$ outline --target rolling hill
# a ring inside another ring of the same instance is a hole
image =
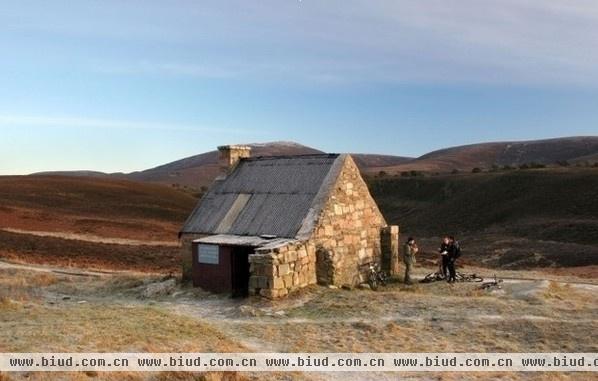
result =
[[[482,143],[448,148],[428,153],[417,158],[387,155],[369,154],[352,154],[357,164],[363,173],[373,175],[383,172],[390,174],[397,174],[408,171],[414,171],[434,173],[448,173],[454,170],[469,171],[473,168],[489,169],[493,166],[515,166],[532,163],[548,165],[566,162],[572,164],[579,162],[598,163],[598,137],[569,137],[534,141]],[[108,177],[155,183],[194,191],[209,186],[218,173],[218,152],[214,150],[189,157],[146,170],[126,174],[120,173],[109,174],[91,171],[47,172],[42,174],[53,175],[88,177]],[[253,156],[300,155],[322,153],[320,150],[292,142],[251,143]]]
[[[208,186],[219,173],[218,160],[218,151],[215,150],[204,153],[179,160],[153,168],[138,172],[134,172],[126,175],[126,178],[133,180],[150,182],[163,184],[165,185],[198,189],[203,186]],[[323,152],[313,148],[290,142],[273,142],[275,143],[255,144],[251,144],[253,156],[299,155],[321,153]]]
[[[187,193],[159,185],[107,178],[62,176],[0,176],[0,258],[11,261],[102,269],[171,272],[177,272],[180,267],[180,252],[178,247],[177,234],[182,224],[198,200]]]
[[[196,202],[196,198],[186,193],[158,185],[123,180],[91,177],[39,176],[0,176],[0,228],[7,228],[51,232],[57,232],[147,240],[167,240],[174,241],[179,228]]]
[[[569,137],[563,138],[516,142],[502,142],[482,143],[448,148],[434,151],[407,162],[392,166],[384,166],[369,169],[374,172],[382,170],[389,173],[398,173],[411,170],[429,172],[449,172],[455,169],[468,171],[475,167],[482,168],[490,168],[494,165],[503,166],[516,166],[531,163],[536,163],[548,165],[566,161],[570,163],[581,161],[598,162],[598,137]]]
[[[101,172],[84,170],[76,171],[56,171],[36,173],[32,175],[116,178],[155,183],[173,187],[194,190],[198,190],[209,185],[217,175],[219,171],[218,160],[218,152],[213,150],[145,170],[126,174],[122,173],[114,173],[110,174]],[[271,142],[267,143],[255,143],[249,144],[252,148],[252,156],[260,156],[301,155],[324,153],[317,149],[292,142]],[[356,163],[364,172],[369,172],[371,167],[392,166],[407,162],[413,158],[388,155],[370,154],[353,154]]]
[[[481,259],[485,264],[500,267],[553,267],[598,265],[598,168],[553,168],[472,174],[411,177],[369,178],[371,192],[389,223],[400,225],[403,236],[412,235],[421,240],[427,252],[434,253],[442,234],[453,234],[459,237],[467,250],[467,259]]]

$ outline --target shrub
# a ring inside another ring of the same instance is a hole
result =
[[[479,173],[483,171],[478,167],[474,167],[476,168],[473,168],[471,172],[474,173]]]

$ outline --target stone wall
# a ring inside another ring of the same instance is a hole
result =
[[[312,240],[320,253],[320,257],[330,263],[331,267],[328,278],[330,284],[338,285],[355,285],[365,280],[364,276],[368,269],[367,264],[373,262],[379,262],[381,255],[381,230],[386,223],[375,202],[371,196],[358,168],[351,157],[347,156],[344,165],[320,218]]]
[[[269,298],[275,298],[285,296],[290,292],[308,285],[316,283],[316,273],[315,269],[316,261],[316,248],[312,243],[306,242],[297,242],[278,246],[264,246],[256,249],[256,253],[249,256],[250,268],[249,292],[253,295],[260,295]]]
[[[340,174],[319,217],[311,238],[303,242],[292,243],[276,247],[265,246],[257,249],[255,254],[249,256],[251,274],[249,287],[250,293],[272,298],[281,297],[296,289],[315,283],[341,285],[354,285],[365,280],[368,268],[367,264],[371,262],[379,262],[381,258],[381,232],[386,223],[351,157],[347,156]]]
[[[399,227],[395,225],[383,227],[381,233],[382,265],[382,269],[391,275],[396,275],[401,272],[400,265],[401,262],[399,254]]]

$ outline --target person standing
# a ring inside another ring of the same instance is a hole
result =
[[[442,274],[444,279],[449,279],[449,270],[448,272],[449,264],[449,253],[451,249],[451,245],[449,236],[444,236],[439,249],[440,257],[440,270]]]
[[[459,243],[453,236],[449,237],[450,243],[447,258],[448,256],[448,270],[449,274],[448,283],[452,283],[456,281],[456,274],[455,263],[457,259],[461,253],[461,249]]]
[[[413,237],[409,237],[407,241],[404,246],[404,258],[403,258],[405,265],[405,269],[404,284],[412,284],[411,275],[412,266],[414,266],[416,262],[416,255],[419,250],[415,240]]]

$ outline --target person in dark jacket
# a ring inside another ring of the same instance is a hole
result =
[[[448,264],[447,266],[449,275],[448,280],[449,283],[452,283],[456,281],[456,274],[455,263],[457,259],[460,255],[461,249],[458,241],[457,241],[453,236],[449,237],[448,258]]]
[[[440,254],[440,270],[444,278],[444,279],[448,279],[449,274],[448,270],[449,262],[449,252],[451,249],[450,239],[449,236],[444,236],[439,249],[438,250]]]

